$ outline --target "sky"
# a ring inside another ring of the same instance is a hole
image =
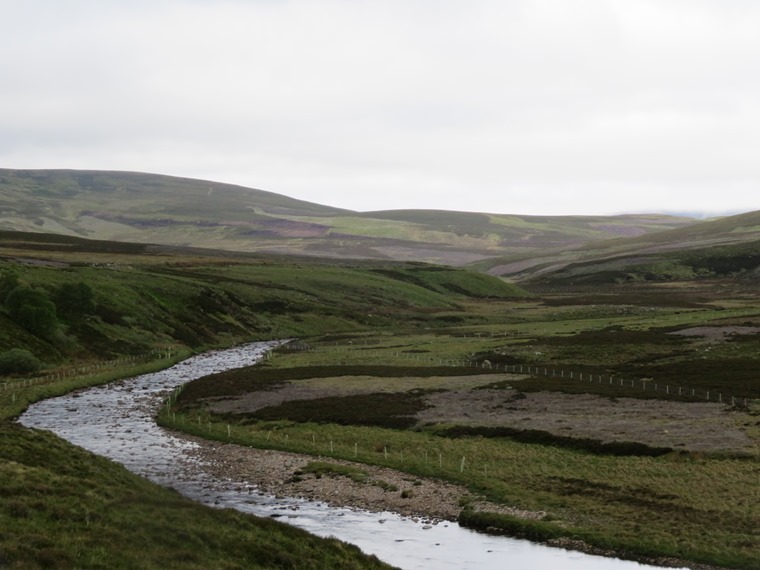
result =
[[[558,215],[668,212],[711,215],[760,210],[760,2],[747,0],[0,0],[0,168],[60,168],[140,171],[233,183],[327,205],[361,211],[418,208],[515,214]]]

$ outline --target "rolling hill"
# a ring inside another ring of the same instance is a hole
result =
[[[760,211],[754,211],[679,228],[630,238],[599,241],[579,247],[544,252],[540,257],[517,256],[497,258],[476,264],[478,269],[518,281],[563,284],[617,283],[635,281],[663,281],[715,277],[738,277],[755,279],[760,276]]]
[[[0,230],[52,233],[93,239],[256,252],[306,255],[329,258],[421,261],[460,266],[498,257],[533,258],[540,252],[583,245],[611,238],[640,236],[696,223],[694,219],[660,215],[584,216],[530,216],[426,210],[404,210],[356,212],[293,199],[270,192],[221,183],[142,173],[99,171],[0,169]]]

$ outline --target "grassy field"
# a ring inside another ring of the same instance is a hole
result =
[[[15,347],[27,348],[50,364],[142,353],[157,347],[187,346],[197,350],[212,345],[228,345],[252,339],[318,335],[333,331],[357,331],[370,326],[377,329],[412,324],[422,327],[437,327],[443,317],[468,313],[463,302],[473,298],[516,298],[527,295],[523,290],[488,276],[468,271],[415,264],[384,264],[324,262],[257,256],[249,256],[199,250],[153,249],[114,242],[98,242],[55,236],[0,233],[0,277],[13,274],[20,285],[40,291],[50,297],[63,285],[85,283],[92,289],[94,308],[80,315],[59,315],[59,325],[47,335],[34,334],[0,310],[0,351]]]
[[[542,540],[565,537],[635,558],[667,558],[731,568],[759,568],[760,499],[758,484],[760,392],[753,371],[760,340],[760,311],[753,297],[721,284],[664,288],[620,290],[600,303],[596,293],[577,291],[512,301],[469,303],[469,317],[490,315],[491,323],[468,324],[467,319],[438,330],[342,335],[319,339],[276,357],[265,365],[190,383],[161,421],[172,427],[220,440],[382,465],[467,486],[475,497],[546,514],[542,521],[526,521],[462,507],[461,522],[477,528],[500,528],[506,533]],[[689,397],[577,380],[577,372],[655,381],[730,393],[746,398],[746,406],[691,401]],[[518,364],[576,370],[575,380],[499,372],[493,367]],[[504,391],[503,423],[483,423],[476,404],[483,389],[492,405]],[[621,428],[622,414],[630,412],[638,424]],[[266,405],[268,394],[275,394],[285,402]],[[431,411],[440,412],[434,421],[419,420]],[[680,425],[686,426],[682,432],[666,433]],[[449,393],[452,407],[442,407]],[[574,401],[583,407],[566,411]],[[529,408],[531,418],[518,415]],[[699,448],[708,439],[712,448]]]
[[[16,275],[17,285],[52,299],[63,284],[86,283],[93,291],[92,308],[82,314],[58,313],[51,328],[40,333],[32,331],[5,306],[0,311],[0,353],[21,347],[43,365],[37,373],[0,375],[0,567],[7,568],[374,568],[387,567],[344,543],[316,538],[291,527],[237,513],[205,508],[130,474],[126,470],[47,434],[21,427],[12,421],[29,403],[84,387],[160,368],[181,357],[210,348],[252,340],[335,333],[358,335],[372,327],[389,331],[403,322],[405,326],[436,327],[439,314],[468,314],[466,304],[481,297],[506,298],[525,295],[520,290],[489,277],[458,270],[435,270],[417,265],[353,265],[230,255],[212,252],[157,250],[134,245],[56,237],[5,234],[0,247],[0,273]],[[170,361],[157,357],[171,353]]]

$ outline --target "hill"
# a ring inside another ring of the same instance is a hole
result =
[[[459,266],[501,256],[535,257],[536,253],[551,249],[581,246],[595,241],[624,236],[637,236],[693,224],[694,219],[659,215],[588,216],[529,216],[425,210],[404,210],[357,212],[297,200],[265,191],[214,182],[142,173],[96,171],[0,169],[0,229],[30,232],[42,232],[105,240],[210,248],[244,252],[262,252],[306,255],[331,258],[421,261]]]
[[[479,270],[506,277],[519,282],[564,284],[617,283],[631,281],[661,281],[716,277],[733,277],[756,278],[760,273],[760,210],[636,237],[616,239],[590,243],[580,247],[545,252],[539,257],[516,256],[496,258],[477,264]]]
[[[515,298],[526,295],[519,288],[491,276],[462,269],[409,263],[324,261],[311,258],[278,258],[274,256],[82,239],[77,237],[24,232],[0,232],[0,352],[14,348],[25,348],[47,363],[117,357],[148,352],[158,347],[179,346],[196,350],[212,344],[232,344],[250,339],[309,336],[338,331],[354,331],[370,326],[375,330],[397,325],[434,327],[448,322],[466,300]],[[49,310],[59,318],[49,326],[32,326],[28,312],[15,314],[15,305],[28,305],[35,309],[45,308],[47,300],[56,306]],[[91,292],[85,302],[68,303],[65,298],[79,295],[72,287],[85,283]],[[19,288],[36,297],[11,303],[8,293]]]

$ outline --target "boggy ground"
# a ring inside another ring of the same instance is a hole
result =
[[[397,381],[369,376],[347,376],[289,381],[277,387],[208,402],[208,411],[217,414],[240,416],[255,416],[265,409],[274,414],[286,403],[305,402],[328,398],[355,397],[359,395],[405,393],[416,392],[412,398],[419,401],[418,410],[411,416],[416,426],[447,425],[496,428],[503,427],[524,430],[538,430],[563,437],[593,439],[604,443],[617,442],[636,442],[648,446],[689,452],[758,455],[758,446],[746,431],[757,422],[745,412],[717,403],[627,398],[613,398],[592,394],[567,394],[549,391],[524,392],[519,388],[529,386],[530,380],[522,376],[507,376],[510,384],[504,385],[505,375],[485,374],[476,376],[466,376],[403,378]],[[505,388],[487,388],[497,381]],[[316,413],[308,409],[300,413]],[[289,416],[292,420],[306,419]]]

